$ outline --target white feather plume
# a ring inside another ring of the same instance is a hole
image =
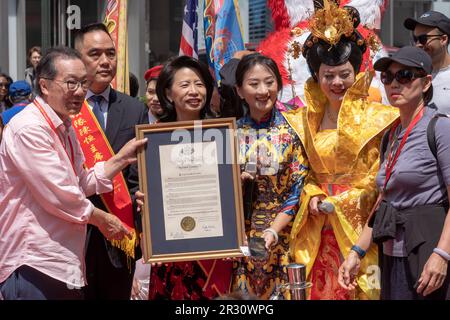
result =
[[[361,19],[361,24],[365,26],[370,29],[381,29],[381,8],[384,7],[385,0],[352,0],[346,5],[355,7],[359,11]]]
[[[313,0],[285,0],[285,4],[290,18],[290,23],[291,27],[296,26],[300,22],[307,20],[314,12],[314,4]]]

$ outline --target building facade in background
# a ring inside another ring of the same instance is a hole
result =
[[[271,16],[271,12],[267,5],[267,0],[249,0],[248,17],[248,28],[249,46],[256,47],[269,33],[273,31],[273,26]]]
[[[58,45],[71,45],[73,41],[73,33],[79,26],[88,23],[102,21],[106,0],[0,0],[0,71],[10,74],[14,80],[22,80],[27,64],[26,58],[28,49],[37,45],[44,49]],[[130,69],[141,81],[141,93],[145,92],[143,74],[148,67],[164,62],[169,56],[178,55],[182,24],[184,0],[130,0],[128,16]],[[381,37],[385,45],[399,47],[410,43],[411,34],[403,27],[403,22],[406,17],[418,17],[421,13],[433,9],[450,16],[450,0],[391,0],[382,22]],[[273,29],[270,12],[266,4],[266,0],[239,0],[239,4],[244,34],[244,41],[249,48],[255,48]],[[199,48],[201,53],[204,46],[202,24],[199,24]],[[199,13],[203,7],[203,0],[199,0]]]

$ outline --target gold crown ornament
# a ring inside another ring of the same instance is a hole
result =
[[[312,34],[317,39],[321,39],[333,46],[338,43],[343,35],[350,37],[354,31],[355,19],[348,10],[341,8],[335,3],[324,0],[323,3],[323,8],[316,11],[316,12],[309,21],[309,25],[308,27]]]

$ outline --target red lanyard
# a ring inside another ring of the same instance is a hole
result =
[[[399,146],[396,151],[394,158],[392,158],[393,136],[394,133],[400,123],[400,120],[397,121],[390,130],[389,139],[390,146],[389,151],[389,155],[385,167],[386,172],[386,176],[383,188],[383,191],[385,191],[388,182],[391,176],[394,167],[397,161],[402,149],[403,148],[412,129],[423,116],[424,112],[424,107],[422,107],[418,113],[411,122],[408,127],[401,141]]]
[[[43,116],[51,128],[55,133],[58,137],[61,143],[62,144],[72,166],[74,172],[76,176],[77,175],[75,170],[74,159],[74,151],[72,143],[69,135],[67,136],[68,138],[70,148],[71,152],[71,158],[69,155],[67,150],[66,145],[62,140],[56,128],[46,112],[40,103],[36,98],[33,102],[35,106],[36,106]]]

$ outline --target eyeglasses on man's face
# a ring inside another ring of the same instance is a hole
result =
[[[403,85],[411,82],[415,79],[420,78],[422,78],[426,76],[426,72],[416,72],[410,69],[404,69],[397,71],[395,74],[389,71],[382,72],[381,75],[380,79],[382,83],[386,85],[390,85],[393,81],[394,79],[399,83]]]
[[[89,88],[91,84],[91,82],[87,80],[78,81],[74,80],[69,80],[63,81],[61,80],[44,78],[44,79],[57,82],[57,83],[61,83],[66,84],[67,90],[71,92],[75,92],[81,85],[81,87],[83,91],[87,91]]]
[[[437,37],[441,37],[444,35],[442,34],[434,35],[422,34],[418,36],[413,35],[412,38],[413,44],[415,44],[419,43],[424,46],[428,43],[428,39],[437,38]]]

